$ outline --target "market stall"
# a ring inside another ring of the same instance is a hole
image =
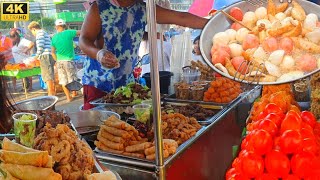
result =
[[[224,30],[234,23],[225,18],[224,12],[217,13],[209,22],[202,34],[202,50],[207,64],[194,62],[188,67],[183,68],[181,82],[174,83],[174,94],[166,95],[160,94],[160,86],[158,70],[155,19],[155,1],[147,0],[148,16],[148,28],[152,61],[151,62],[151,88],[134,82],[118,88],[102,97],[91,102],[96,107],[88,111],[83,111],[68,115],[64,113],[51,111],[17,111],[14,116],[15,122],[14,126],[16,139],[21,143],[35,149],[26,149],[5,139],[2,148],[12,156],[18,154],[23,161],[19,162],[5,158],[0,167],[13,176],[22,179],[21,172],[34,168],[36,178],[44,169],[49,178],[57,176],[63,179],[91,178],[95,172],[117,174],[123,179],[219,179],[271,177],[275,179],[295,176],[306,178],[319,174],[319,133],[320,123],[315,120],[319,98],[317,90],[319,83],[318,74],[311,79],[311,98],[314,114],[304,110],[309,110],[308,102],[298,102],[293,90],[306,93],[304,82],[292,82],[311,75],[319,71],[319,65],[312,63],[312,68],[303,62],[303,70],[309,71],[289,79],[277,77],[297,71],[294,64],[288,71],[282,72],[279,65],[283,61],[284,55],[267,58],[273,65],[271,70],[267,67],[262,73],[261,66],[251,75],[252,71],[247,72],[249,67],[256,68],[253,59],[245,60],[246,52],[229,46],[230,52],[239,55],[231,57],[226,47],[216,49],[211,47],[214,42],[229,43],[229,36],[218,37],[214,35],[219,32],[212,32],[212,25],[219,20],[224,24],[215,29]],[[35,152],[35,159],[45,159],[39,164],[24,158],[31,152]],[[273,160],[280,155],[286,166],[280,167],[283,163],[268,161],[268,156],[274,155]],[[232,7],[244,5],[248,2],[240,2],[225,9],[227,13]],[[227,77],[214,77],[212,69],[220,73]],[[284,137],[294,131],[295,140]],[[21,166],[20,173],[8,164]],[[289,26],[294,33],[300,24]],[[301,154],[305,155],[299,163],[295,162]],[[280,10],[270,1],[273,11]],[[105,172],[100,167],[99,162],[109,170]],[[233,63],[223,62],[236,57]],[[252,43],[247,42],[239,46],[250,46]],[[245,39],[240,30],[238,38]],[[312,44],[311,48],[317,49],[318,45]],[[294,4],[295,8],[302,9],[300,5]],[[263,87],[258,84],[274,84]],[[19,147],[11,149],[5,146],[10,146]],[[314,58],[308,57],[310,61],[314,62]],[[53,167],[51,160],[57,162]],[[262,55],[270,56],[271,52]],[[304,5],[305,1],[297,1]],[[293,47],[290,42],[286,46]],[[250,35],[247,29],[245,35]],[[261,58],[261,54],[254,56]],[[290,63],[292,58],[287,58]],[[245,64],[247,68],[241,68]],[[268,79],[263,77],[273,77]]]
[[[22,79],[23,81],[23,87],[26,100],[28,98],[28,94],[26,84],[26,80],[25,78],[34,76],[41,75],[41,71],[40,67],[36,67],[34,68],[27,69],[23,69],[17,70],[19,69],[13,70],[2,70],[0,73],[1,76],[11,77],[15,77],[17,79]]]

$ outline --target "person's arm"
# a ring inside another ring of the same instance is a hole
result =
[[[156,15],[157,23],[160,24],[174,24],[178,25],[195,29],[203,29],[206,24],[208,21],[209,20],[204,18],[185,12],[180,12],[167,9],[157,6],[156,9]]]
[[[56,51],[55,47],[51,46],[51,54],[54,60],[57,61]]]
[[[81,29],[81,32],[79,40],[79,45],[82,51],[90,57],[90,58],[95,59],[97,54],[100,49],[97,48],[94,43],[98,36],[100,32],[101,22],[98,7],[96,3],[93,3],[90,8]],[[96,28],[91,28],[94,27]]]
[[[118,66],[120,65],[117,59],[114,54],[112,54],[109,50],[97,48],[97,47],[94,42],[99,42],[98,36],[99,36],[102,24],[101,23],[99,12],[98,8],[97,3],[93,3],[90,8],[86,17],[85,21],[82,26],[81,33],[79,40],[79,45],[82,51],[90,57],[90,58],[95,59],[100,62],[102,66],[109,68],[113,68]]]

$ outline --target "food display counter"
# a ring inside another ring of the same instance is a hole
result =
[[[246,103],[245,99],[257,89],[261,87],[258,86],[253,89],[245,93],[235,101],[228,105],[222,109],[210,119],[211,123],[198,131],[196,135],[181,145],[180,145],[175,154],[164,161],[164,165],[167,179],[183,179],[187,177],[194,179],[209,179],[207,178],[222,179],[224,176],[225,172],[232,162],[233,146],[240,144],[242,130],[245,125],[245,122],[252,103]],[[149,179],[158,177],[158,172],[154,162],[133,161],[126,158],[121,158],[100,153],[96,153],[97,158],[107,167],[119,173],[123,179],[129,179],[133,178],[144,179]]]

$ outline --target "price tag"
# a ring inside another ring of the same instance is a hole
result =
[[[29,2],[1,2],[1,9],[0,7],[1,13],[1,21],[28,21],[29,19]]]

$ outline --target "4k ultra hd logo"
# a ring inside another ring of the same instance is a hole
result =
[[[1,2],[1,21],[28,21],[29,19],[29,2]]]

